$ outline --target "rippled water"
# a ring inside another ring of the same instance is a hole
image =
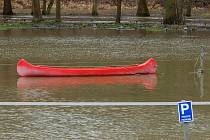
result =
[[[94,30],[24,30],[14,31],[0,31],[0,102],[11,101],[57,101],[76,102],[80,101],[89,102],[117,102],[121,101],[126,102],[167,102],[171,101],[176,102],[181,100],[204,101],[209,101],[210,97],[209,90],[210,79],[209,72],[209,55],[210,47],[209,34],[204,32],[200,33],[148,33],[137,31]],[[113,107],[59,107],[55,106],[47,107],[29,107],[31,106],[19,107],[9,106],[5,107],[1,106],[0,118],[0,139],[117,139],[208,139],[210,130],[209,106],[194,106],[194,113],[195,121],[191,124],[183,126],[178,123],[177,106],[165,106]],[[141,63],[150,57],[154,57],[158,62],[158,71],[157,75],[142,75],[126,76],[104,77],[57,77],[45,78],[41,77],[21,78],[16,74],[16,63],[20,58],[24,58],[34,64],[78,67],[89,66],[120,65],[127,65]],[[204,74],[199,75],[194,72],[199,64],[197,60],[200,50],[200,46],[203,46],[205,51],[204,70]]]
[[[1,118],[0,125],[4,127],[0,131],[1,135],[1,139],[124,139],[122,140],[131,139],[184,139],[185,135],[187,135],[189,139],[208,139],[210,130],[209,124],[210,120],[207,116],[210,116],[209,112],[203,111],[209,109],[208,107],[194,108],[194,112],[196,116],[195,122],[186,126],[182,126],[177,123],[177,117],[176,107],[105,107],[32,107],[34,108],[26,107],[25,108],[19,107],[5,107],[1,113]]]

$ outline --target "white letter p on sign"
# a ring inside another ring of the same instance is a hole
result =
[[[181,104],[181,113],[184,114],[186,114],[184,112],[189,109],[189,105],[187,104]]]

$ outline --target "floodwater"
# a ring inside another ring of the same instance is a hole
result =
[[[210,73],[209,58],[210,44],[210,34],[206,32],[176,33],[147,33],[140,31],[106,30],[45,30],[20,30],[0,31],[0,102],[91,102],[177,102],[183,100],[191,100],[194,102],[206,102],[210,101]],[[178,139],[203,140],[210,139],[210,106],[193,106],[194,116],[194,122],[189,124],[181,125],[178,120],[177,106],[166,106],[77,106],[0,106],[0,139],[38,139],[98,139],[128,140],[145,139]],[[142,63],[152,56],[158,61],[158,71],[156,75],[111,76],[105,77],[33,77],[27,78],[19,77],[16,72],[16,64],[19,59],[23,58],[34,64],[45,65],[79,67],[114,65],[126,65]],[[200,65],[199,55],[201,50],[202,45],[204,49],[204,57],[203,64],[204,74],[199,74],[195,73]]]

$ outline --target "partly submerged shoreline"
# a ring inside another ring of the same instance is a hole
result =
[[[0,16],[0,31],[2,30],[6,30],[29,29],[102,29],[125,30],[139,30],[151,32],[166,32],[170,31],[175,32],[179,32],[206,31],[210,31],[210,19],[202,18],[189,18],[185,19],[185,25],[166,25],[162,24],[162,17],[142,17],[126,16],[122,16],[121,22],[120,24],[116,23],[115,22],[115,17],[113,16],[99,16],[95,17],[91,16],[62,16],[61,18],[61,22],[56,22],[56,21],[53,16],[44,16],[42,21],[39,23],[33,23],[32,20],[32,16],[30,15],[14,15],[12,16]]]

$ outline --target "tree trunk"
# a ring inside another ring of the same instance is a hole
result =
[[[164,0],[160,0],[160,6],[164,7]]]
[[[98,10],[97,12],[98,4],[98,0],[93,0],[92,11],[92,16],[98,16]]]
[[[176,20],[176,24],[180,25],[183,24],[184,24],[184,20],[183,11],[184,1],[182,0],[176,0],[176,13],[177,11],[176,15],[177,19]]]
[[[54,3],[54,0],[50,0],[50,2],[47,8],[46,16],[47,15],[49,15],[51,11],[51,9]]]
[[[140,16],[143,17],[141,16],[145,17],[150,16],[149,11],[148,9],[146,0],[138,0],[138,6],[136,16]]]
[[[166,24],[182,24],[184,23],[183,16],[183,0],[165,0],[165,14],[163,23]]]
[[[43,0],[42,10],[42,14],[45,15],[46,15],[46,5],[47,1],[45,0]]]
[[[165,5],[164,3],[165,9],[165,14],[163,23],[166,24],[175,24],[176,16],[176,12],[175,1],[177,0],[165,0]]]
[[[40,0],[32,0],[33,5],[32,3],[33,7],[32,10],[33,8],[33,22],[40,22],[42,18],[41,14],[40,5]]]
[[[116,19],[116,23],[120,23],[121,19],[121,10],[122,0],[117,0],[117,12]]]
[[[31,11],[31,15],[33,15],[34,8],[34,4],[33,0],[32,0],[32,4]]]
[[[187,17],[190,17],[191,16],[191,12],[192,0],[187,0],[186,14]]]
[[[56,0],[56,21],[59,22],[61,21],[61,7],[60,0]]]
[[[3,13],[3,15],[13,15],[12,7],[11,2],[11,0],[4,0]]]

